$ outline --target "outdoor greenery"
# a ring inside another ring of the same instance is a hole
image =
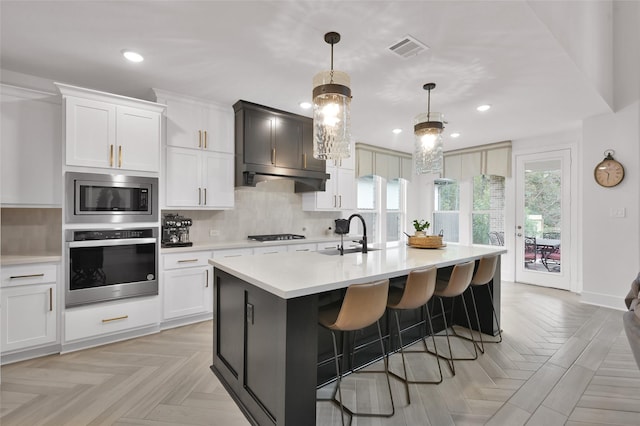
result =
[[[559,170],[550,170],[548,171],[530,171],[526,172],[525,185],[525,235],[529,236],[542,237],[543,233],[559,231],[560,227],[561,209],[561,178]],[[541,220],[535,220],[538,216]]]

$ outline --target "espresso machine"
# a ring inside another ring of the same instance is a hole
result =
[[[192,219],[176,214],[165,214],[162,221],[162,232],[161,247],[185,247],[192,246],[193,243],[189,240],[189,229],[192,224]]]

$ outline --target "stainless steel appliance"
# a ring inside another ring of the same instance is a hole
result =
[[[134,229],[66,230],[67,265],[65,299],[67,307],[131,297],[158,294],[158,279],[157,250],[158,236],[157,228]]]
[[[192,219],[176,214],[165,214],[162,223],[162,234],[161,243],[162,247],[183,247],[192,246],[189,235],[189,230],[192,223]]]
[[[298,239],[305,239],[305,236],[293,234],[268,234],[264,235],[252,235],[248,236],[248,239],[257,241],[261,242],[268,241],[291,240]]]
[[[66,223],[113,223],[154,222],[158,221],[158,179],[151,177],[86,173],[66,172]]]

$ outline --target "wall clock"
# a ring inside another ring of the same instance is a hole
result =
[[[612,155],[615,152],[610,150],[605,152],[606,156],[601,162],[597,164],[594,170],[594,178],[598,184],[604,187],[613,187],[619,184],[624,178],[624,168],[621,163],[614,159]]]

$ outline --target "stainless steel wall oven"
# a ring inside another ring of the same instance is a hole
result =
[[[154,222],[158,221],[158,178],[123,175],[66,172],[66,223],[113,223]]]
[[[158,294],[158,263],[157,259],[158,247],[158,228],[142,228],[140,229],[113,229],[67,230],[65,238],[68,262],[65,295],[66,306],[68,307],[117,299]]]

